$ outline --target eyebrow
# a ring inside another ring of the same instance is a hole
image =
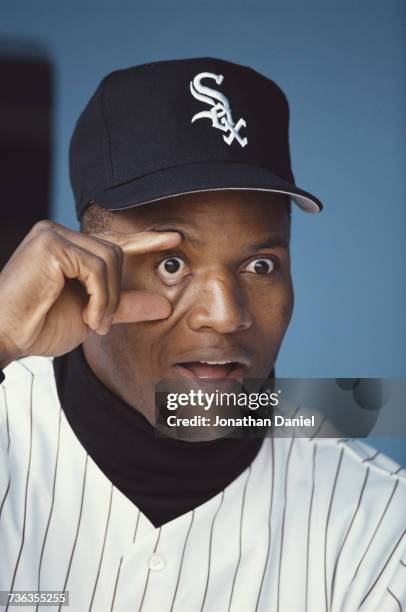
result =
[[[269,237],[263,241],[258,242],[248,245],[247,249],[256,251],[269,248],[282,248],[289,249],[289,240],[279,235],[275,235]],[[194,246],[198,247],[203,241],[191,237],[184,229],[180,229],[175,227],[166,226],[164,227],[154,228],[154,231],[165,232],[176,232],[182,235],[182,240],[187,241]]]
[[[287,249],[289,247],[289,243],[288,239],[278,235],[279,236],[271,236],[263,241],[252,244],[249,248],[253,250],[259,250],[269,248],[274,248],[278,247]]]

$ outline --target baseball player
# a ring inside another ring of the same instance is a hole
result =
[[[293,301],[289,254],[290,201],[309,213],[321,210],[320,200],[295,185],[290,165],[287,100],[275,83],[251,69],[221,60],[207,58],[153,63],[115,72],[104,79],[79,118],[70,147],[70,173],[81,229],[80,233],[46,220],[35,224],[0,274],[0,366],[3,371],[0,397],[0,583],[2,611],[21,604],[30,610],[62,610],[65,605],[75,612],[388,612],[406,610],[406,473],[399,465],[359,441],[312,437],[220,438],[194,443],[154,435],[155,380],[266,379],[273,368],[292,313]]]

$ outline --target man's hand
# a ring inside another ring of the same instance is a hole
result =
[[[92,333],[107,334],[113,323],[154,320],[168,317],[171,311],[170,303],[162,296],[133,290],[121,291],[123,257],[127,254],[133,255],[172,248],[181,242],[181,235],[175,232],[163,232],[121,233],[111,232],[89,235],[76,232],[50,221],[40,221],[30,231],[16,250],[0,274],[0,367],[4,367],[13,360],[22,356],[35,355],[57,356],[70,351],[80,344]]]

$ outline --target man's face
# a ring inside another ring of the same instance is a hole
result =
[[[154,383],[158,380],[182,377],[219,378],[227,377],[265,379],[272,370],[292,313],[293,295],[290,272],[289,241],[290,225],[286,201],[273,194],[228,190],[187,195],[115,213],[110,230],[130,232],[174,230],[182,233],[183,241],[173,250],[126,258],[123,271],[123,288],[145,290],[165,296],[172,305],[172,313],[166,320],[114,325],[107,336],[92,335],[84,345],[85,355],[96,374],[119,396],[153,422],[154,408]]]

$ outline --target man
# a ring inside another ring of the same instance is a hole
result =
[[[294,307],[289,255],[290,199],[308,212],[319,212],[322,204],[313,196],[295,186],[291,171],[288,142],[288,105],[277,85],[250,69],[209,58],[156,63],[116,72],[104,79],[78,121],[71,144],[71,176],[81,233],[47,221],[35,225],[0,275],[0,365],[6,371],[1,393],[0,586],[14,602],[17,591],[33,591],[25,601],[31,610],[41,610],[45,595],[55,611],[61,609],[63,596],[46,591],[68,592],[72,611],[294,612],[400,610],[406,604],[406,480],[399,466],[361,443],[327,439],[223,437],[203,442],[188,442],[156,436],[154,383],[158,380],[266,379],[272,371]]]

